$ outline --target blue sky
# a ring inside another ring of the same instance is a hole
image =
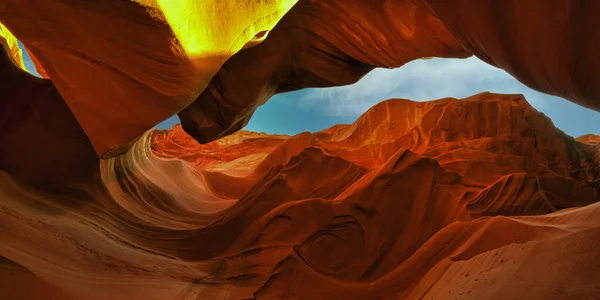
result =
[[[589,133],[600,135],[600,113],[587,109],[563,99],[537,92],[527,87],[502,70],[491,66],[474,57],[466,59],[431,59],[414,61],[396,69],[375,69],[355,84],[341,87],[308,89],[276,95],[258,109],[245,129],[268,133],[295,134],[305,131],[318,131],[340,123],[350,123],[376,103],[391,98],[404,98],[419,101],[425,101],[448,97],[462,98],[486,91],[511,94],[523,94],[534,107],[552,119],[553,123],[567,134],[575,137]],[[169,128],[179,120],[174,117],[156,127],[161,128]]]
[[[431,59],[414,61],[396,69],[375,69],[353,85],[329,88],[308,89],[276,95],[258,109],[245,129],[260,132],[286,134],[292,135],[305,131],[318,131],[342,123],[350,123],[376,103],[391,98],[404,98],[419,101],[425,101],[448,97],[462,98],[486,91],[511,94],[524,94],[527,100],[538,110],[550,117],[555,125],[569,135],[576,137],[587,133],[600,134],[600,113],[585,108],[560,98],[543,94],[528,88],[502,70],[491,66],[474,57],[466,59]],[[180,120],[175,116],[158,125],[157,128],[169,128]],[[32,62],[24,50],[25,64],[29,70],[34,70]]]

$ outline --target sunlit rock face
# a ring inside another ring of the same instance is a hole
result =
[[[212,143],[199,145],[178,126],[166,131],[153,131],[141,137],[127,154],[100,162],[100,180],[64,195],[52,195],[29,189],[2,173],[0,256],[4,256],[0,269],[0,298],[16,299],[126,299],[404,299],[472,297],[476,299],[505,299],[509,288],[511,298],[564,299],[600,295],[597,243],[600,239],[599,150],[592,135],[577,141],[555,128],[549,119],[531,107],[522,96],[485,93],[459,100],[450,98],[427,102],[393,99],[377,104],[351,125],[338,125],[315,134],[305,133],[289,137],[242,131]]]
[[[178,114],[184,129],[198,141],[204,143],[237,131],[247,123],[255,109],[275,94],[310,87],[329,87],[354,83],[375,67],[396,68],[416,59],[431,57],[464,58],[471,56],[452,36],[440,21],[426,10],[408,0],[348,1],[344,0],[324,1],[300,0],[283,18],[260,45],[240,51],[225,63],[223,68],[215,75],[204,92],[190,105]]]
[[[137,138],[155,125],[183,109],[197,97],[225,61],[248,43],[257,44],[256,35],[264,36],[291,7],[296,0],[269,0],[197,1],[193,0],[171,1],[136,1],[122,0],[109,2],[103,1],[33,1],[7,0],[0,3],[0,20],[27,48],[41,67],[41,74],[51,79],[91,142],[98,155],[121,153]]]
[[[177,112],[186,132],[202,143],[233,133],[245,125],[256,108],[277,93],[309,87],[339,86],[353,83],[375,67],[397,68],[412,60],[431,57],[464,58],[473,55],[505,70],[530,87],[597,110],[600,81],[597,53],[600,49],[598,24],[594,14],[599,4],[594,1],[553,0],[505,1],[500,4],[490,0],[480,1],[475,5],[463,0],[443,1],[429,0],[323,1],[304,0],[234,1],[148,1],[144,0],[89,3],[53,1],[27,2],[11,0],[0,5],[0,21],[24,43],[43,77],[50,78],[90,140],[96,153],[105,157],[114,156],[126,151],[144,132]]]
[[[474,55],[488,63],[503,69],[527,86],[542,92],[558,96],[600,112],[600,58],[596,53],[600,52],[600,20],[594,16],[600,9],[600,2],[564,0],[516,0],[504,1],[434,0],[316,1],[300,0],[270,33],[270,37],[257,47],[241,51],[228,60],[198,99],[179,114],[184,129],[197,140],[203,143],[239,130],[247,123],[256,108],[274,94],[307,87],[327,87],[353,83],[375,67],[396,68],[416,59],[431,57],[462,58]]]
[[[531,87],[598,110],[597,1],[537,0],[520,1],[404,0],[340,1],[296,1],[57,1],[4,1],[0,4],[0,200],[0,299],[517,299],[600,299],[600,204],[600,136],[568,137],[519,95],[481,93],[465,99],[444,99],[422,102],[394,98],[374,106],[353,124],[338,125],[322,131],[289,136],[239,131],[257,108],[274,94],[309,87],[335,86],[353,83],[375,67],[399,67],[412,60],[429,57],[463,58],[475,55],[503,69]],[[26,73],[16,38],[24,44],[42,78]],[[146,131],[178,111],[183,124],[168,130]]]

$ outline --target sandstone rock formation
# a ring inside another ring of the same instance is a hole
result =
[[[460,100],[450,98],[427,102],[393,99],[378,104],[350,125],[338,125],[323,131],[292,136],[274,136],[244,131],[204,145],[198,144],[177,125],[169,131],[156,131],[141,138],[127,155],[102,161],[100,185],[82,187],[67,196],[33,192],[2,174],[0,256],[5,257],[1,269],[0,297],[39,297],[38,291],[51,299],[283,299],[287,298],[306,299],[583,299],[600,295],[597,248],[600,237],[600,178],[598,137],[588,137],[579,142],[554,127],[549,119],[531,107],[522,96],[484,93]]]
[[[214,77],[208,87],[195,102],[179,113],[184,129],[199,142],[206,142],[240,129],[246,124],[254,110],[273,94],[308,87],[336,86],[353,83],[375,67],[395,68],[415,59],[431,57],[467,57],[473,54],[488,63],[503,69],[528,86],[545,93],[560,96],[591,109],[600,110],[600,59],[597,54],[600,50],[600,21],[594,15],[600,8],[600,3],[592,1],[556,0],[513,0],[507,1],[485,0],[474,4],[469,0],[386,0],[364,1],[320,1],[300,0],[273,30],[265,42],[254,48],[241,51],[232,57]]]
[[[184,108],[198,96],[226,59],[249,43],[256,44],[256,35],[263,37],[296,1],[290,0],[251,1],[247,0],[225,1],[172,1],[97,1],[93,2],[35,1],[7,0],[0,3],[0,21],[22,41],[41,64],[82,127],[100,156],[114,149],[115,154],[127,149],[119,149],[159,123]]]
[[[323,87],[343,85],[354,83],[375,67],[395,68],[413,60],[428,57],[464,58],[471,56],[450,34],[441,22],[427,11],[408,0],[395,1],[387,0],[363,1],[319,1],[301,0],[283,17],[264,42],[250,49],[245,49],[232,56],[212,79],[207,88],[194,102],[178,114],[184,129],[198,141],[203,143],[239,130],[247,123],[255,109],[266,101],[274,94],[309,87]]]
[[[597,251],[600,241],[600,137],[589,135],[573,139],[554,127],[549,119],[531,107],[522,96],[483,93],[461,100],[449,98],[426,102],[392,99],[378,104],[350,125],[338,125],[320,132],[288,136],[239,131],[257,108],[274,94],[303,88],[351,84],[375,67],[399,67],[412,60],[434,56],[464,58],[473,55],[503,69],[533,88],[599,110],[598,39],[597,3],[593,1],[553,0],[462,1],[422,0],[329,1],[300,0],[296,1],[64,1],[8,0],[0,3],[0,166],[0,299],[543,299],[594,299],[600,297],[600,262]],[[25,45],[43,79],[26,73],[16,38]],[[167,131],[145,131],[176,112],[183,123]]]
[[[548,1],[528,0],[523,1],[519,0],[497,1],[493,0],[474,1],[464,0],[422,0],[428,4],[433,14],[441,20],[449,31],[465,49],[488,63],[503,69],[531,88],[550,94],[559,96],[591,109],[600,110],[600,58],[596,54],[600,49],[600,20],[595,17],[600,8],[600,2],[592,1],[552,0]]]
[[[199,142],[207,142],[242,129],[256,108],[274,94],[306,87],[321,87],[351,84],[375,67],[395,68],[415,59],[434,57],[464,58],[473,55],[505,70],[527,85],[542,92],[560,96],[598,111],[599,61],[595,54],[600,48],[598,25],[594,13],[599,8],[595,1],[552,0],[504,1],[485,0],[473,5],[468,1],[407,0],[345,1],[280,0],[262,1],[204,1],[202,5],[192,0],[180,1],[178,6],[168,1],[123,1],[88,4],[77,2],[66,4],[60,1],[11,1],[0,5],[0,20],[28,47],[42,73],[51,79],[91,141],[97,154],[109,156],[124,152],[145,131],[177,112],[185,130]]]

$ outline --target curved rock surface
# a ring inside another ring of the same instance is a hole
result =
[[[472,6],[470,1],[406,0],[379,0],[368,2],[293,0],[247,1],[180,1],[175,5],[168,1],[127,1],[65,4],[61,1],[23,1],[10,0],[0,5],[0,19],[27,47],[43,77],[50,78],[90,140],[98,155],[113,156],[125,151],[147,130],[177,112],[186,132],[202,143],[233,133],[245,125],[256,108],[275,94],[307,87],[337,86],[353,83],[375,67],[395,68],[413,60],[430,57],[464,58],[474,54],[483,60],[505,70],[530,87],[599,111],[600,61],[595,54],[600,50],[599,27],[594,14],[600,7],[593,1],[553,0],[503,1],[484,0]]]
[[[375,67],[399,67],[411,60],[433,56],[463,58],[473,54],[505,70],[531,87],[598,110],[598,41],[593,13],[599,7],[594,1],[543,0],[470,2],[458,0],[297,1],[257,1],[162,1],[6,1],[0,3],[0,35],[0,293],[0,299],[527,299],[591,299],[600,298],[600,260],[597,254],[600,238],[600,137],[589,135],[573,139],[554,127],[549,119],[531,107],[522,96],[484,93],[460,100],[449,98],[427,102],[393,99],[378,104],[353,123],[289,137],[239,131],[257,107],[274,94],[304,88],[351,84]],[[8,28],[25,44],[43,78],[24,72],[20,51]],[[143,132],[178,111],[183,124],[167,131]],[[208,43],[197,43],[198,32]]]
[[[413,0],[427,3],[436,17],[442,21],[449,31],[466,50],[488,63],[503,69],[527,86],[542,92],[562,97],[586,107],[600,111],[600,58],[597,54],[600,50],[600,21],[596,16],[596,12],[600,11],[600,2],[594,1],[560,0],[512,0],[504,1],[486,0],[480,1],[458,0]]]
[[[574,299],[600,296],[597,249],[600,238],[600,186],[599,149],[591,136],[579,142],[555,128],[547,117],[533,109],[522,96],[485,93],[459,100],[450,98],[427,102],[393,99],[378,104],[351,125],[338,125],[314,134],[304,133],[294,136],[276,136],[243,131],[204,145],[198,144],[178,126],[144,135],[126,155],[101,161],[99,179],[57,196],[31,189],[1,172],[0,234],[0,298],[38,299],[42,294],[49,299],[414,299],[508,299]]]
[[[0,169],[6,171],[16,180],[57,192],[64,187],[77,186],[91,178],[98,167],[98,159],[88,138],[50,80],[38,78],[25,71],[19,66],[18,59],[9,54],[10,44],[0,37],[0,92],[0,162]]]
[[[600,50],[600,22],[594,15],[600,8],[600,3],[593,1],[559,0],[546,1],[542,0],[479,1],[474,5],[468,0],[412,0],[340,1],[321,1],[300,0],[272,31],[270,37],[257,47],[241,51],[232,57],[214,77],[206,90],[190,105],[179,114],[184,129],[198,141],[204,143],[239,130],[247,123],[255,109],[274,94],[307,87],[325,87],[352,84],[375,67],[396,68],[415,59],[431,57],[462,58],[475,55],[484,61],[505,70],[527,86],[542,92],[558,96],[600,112],[600,59],[597,54]]]
[[[376,67],[397,68],[412,60],[429,57],[465,58],[470,56],[450,34],[441,22],[426,10],[408,0],[347,1],[343,0],[327,1],[300,0],[282,19],[261,44],[249,49],[245,49],[232,56],[212,79],[207,88],[195,101],[178,114],[184,129],[198,141],[204,143],[237,131],[247,123],[255,109],[275,94],[310,87],[325,87],[352,84]]]
[[[0,3],[0,21],[26,46],[43,68],[41,74],[47,73],[90,140],[98,155],[113,155],[124,151],[137,138],[157,124],[178,112],[194,100],[228,58],[249,43],[253,45],[260,42],[296,0],[234,1],[169,1],[78,1],[33,1],[7,0]]]

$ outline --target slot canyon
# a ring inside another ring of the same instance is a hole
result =
[[[600,140],[600,123],[578,136],[564,132],[524,94],[480,90],[462,98],[449,95],[424,100],[395,97],[376,100],[352,122],[294,134],[251,131],[247,124],[271,98],[305,90],[351,86],[375,70],[407,68],[409,63],[430,59],[464,62],[473,58],[502,71],[527,88],[600,115],[600,1],[582,0],[4,0],[0,2],[0,241],[0,300],[197,299],[359,299],[541,299],[600,299]],[[155,127],[175,115],[179,121],[169,128]],[[436,88],[416,85],[415,90]]]

